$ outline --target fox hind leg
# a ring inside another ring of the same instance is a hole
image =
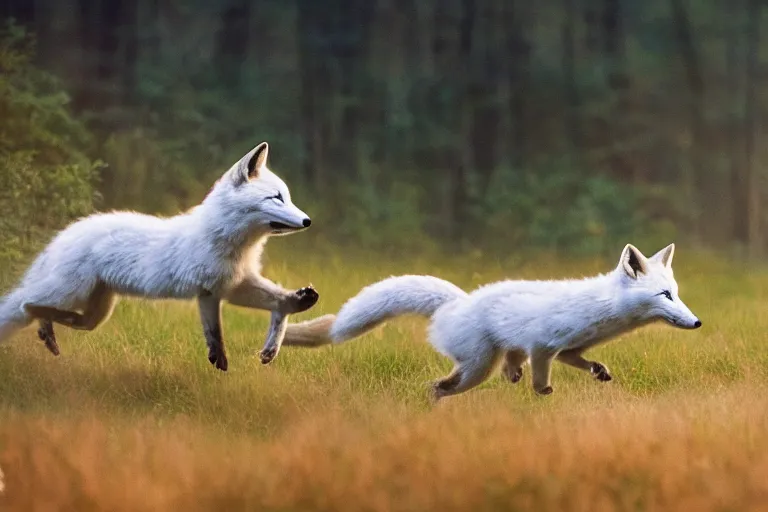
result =
[[[497,363],[500,355],[497,350],[489,350],[470,359],[458,362],[451,374],[435,382],[432,389],[433,401],[436,402],[445,397],[457,394],[462,393],[480,384],[486,380],[493,370]]]
[[[116,295],[104,283],[98,283],[88,297],[83,313],[59,309],[59,308],[31,303],[25,304],[24,308],[32,317],[57,323],[78,330],[93,330],[106,320],[112,314],[116,301]]]
[[[60,351],[56,340],[52,320],[40,320],[39,324],[39,328],[37,332],[40,340],[44,342],[47,349],[55,356],[60,355]]]
[[[84,324],[84,315],[76,312],[61,310],[53,307],[45,306],[41,306],[34,304],[27,304],[24,309],[33,317],[49,322],[55,322],[68,327],[75,329]]]
[[[54,355],[60,355],[60,350],[56,340],[53,324],[55,322],[68,327],[79,330],[93,330],[108,319],[114,309],[116,301],[116,296],[105,284],[98,284],[89,297],[83,313],[62,310],[54,307],[26,304],[23,308],[29,316],[39,319],[38,337],[44,342],[47,349]]]

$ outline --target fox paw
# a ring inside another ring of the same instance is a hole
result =
[[[41,327],[37,332],[40,340],[44,342],[47,349],[55,356],[61,355],[54,333],[47,329]]]
[[[594,377],[596,379],[602,382],[607,382],[612,380],[612,377],[609,372],[607,368],[602,364],[598,362],[593,362],[590,368],[590,372]]]
[[[522,379],[523,375],[523,368],[521,367],[514,368],[504,365],[502,375],[510,382],[514,384],[518,383]]]
[[[445,396],[443,391],[439,389],[438,385],[435,384],[429,388],[428,397],[429,402],[432,406],[437,405],[444,396]]]
[[[273,361],[276,356],[278,351],[275,347],[270,347],[262,350],[259,354],[260,360],[262,364],[266,365]]]
[[[213,365],[218,369],[226,372],[228,368],[228,361],[224,353],[215,349],[210,349],[209,351],[208,358],[209,362]]]
[[[293,313],[299,313],[308,310],[316,304],[320,296],[312,286],[308,286],[295,291],[292,298]]]

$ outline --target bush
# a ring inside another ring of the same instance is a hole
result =
[[[50,232],[77,217],[89,213],[93,208],[96,195],[94,186],[101,163],[89,160],[85,152],[89,142],[88,132],[83,124],[72,116],[67,107],[69,99],[55,78],[33,66],[31,60],[34,50],[34,40],[18,27],[10,23],[0,30],[0,119],[0,193],[0,261],[15,259],[36,248]]]
[[[646,226],[642,239],[650,239],[661,227],[645,218],[639,207],[644,191],[600,176],[584,173],[563,162],[554,161],[533,171],[497,173],[485,197],[477,198],[472,212],[477,225],[483,227],[478,232],[486,241],[493,240],[489,233],[504,233],[498,246],[549,250],[582,254],[611,253],[638,234],[638,226]]]

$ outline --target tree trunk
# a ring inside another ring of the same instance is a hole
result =
[[[745,169],[747,192],[747,219],[748,249],[751,257],[758,257],[762,252],[761,210],[762,176],[759,163],[755,157],[755,140],[760,134],[759,120],[761,116],[760,108],[756,101],[755,88],[759,86],[758,67],[758,54],[760,46],[760,20],[762,12],[760,0],[748,0],[747,10],[748,20],[746,37],[747,41],[747,67],[746,72],[744,136]]]
[[[580,118],[580,102],[576,75],[574,29],[574,21],[575,15],[574,0],[564,0],[564,10],[565,10],[561,32],[562,50],[562,68],[564,77],[565,93],[567,107],[565,119],[567,138],[569,145],[568,151],[571,156],[582,149]]]
[[[502,111],[499,107],[499,82],[507,82],[508,75],[501,67],[501,63],[509,58],[503,54],[503,47],[497,40],[499,14],[495,3],[482,2],[478,7],[472,32],[478,34],[469,63],[468,75],[474,79],[469,85],[469,98],[473,111],[470,122],[470,137],[468,142],[472,150],[471,158],[477,178],[478,187],[477,194],[483,198],[487,193],[495,170],[499,163],[500,135],[502,122],[501,117]]]
[[[723,0],[722,11],[724,18],[729,20],[726,38],[726,77],[727,99],[726,107],[728,113],[725,134],[727,141],[728,163],[731,191],[731,232],[733,241],[744,245],[748,244],[748,221],[744,205],[747,204],[746,191],[744,176],[744,154],[742,150],[743,136],[744,129],[742,119],[737,113],[741,106],[735,103],[741,103],[743,96],[743,79],[746,73],[742,67],[741,40],[743,30],[744,10],[741,1],[737,6],[730,0]]]
[[[603,0],[603,7],[601,21],[603,40],[603,59],[607,66],[607,72],[605,78],[607,87],[610,92],[610,98],[613,104],[613,116],[616,121],[610,120],[606,123],[607,131],[607,137],[611,142],[611,166],[615,174],[624,182],[640,183],[642,179],[638,166],[633,165],[634,157],[631,151],[627,149],[629,140],[638,136],[631,128],[632,118],[628,91],[630,82],[627,70],[625,46],[626,38],[626,32],[623,20],[622,0]]]
[[[586,0],[583,14],[585,27],[584,36],[584,47],[588,57],[593,58],[598,57],[600,52],[600,19],[598,6],[596,0]]]
[[[342,104],[340,139],[335,143],[336,155],[334,164],[338,169],[353,172],[359,171],[361,162],[365,157],[366,143],[363,136],[366,118],[370,117],[372,98],[368,98],[369,91],[366,61],[369,55],[371,24],[376,7],[376,0],[359,3],[354,0],[345,0],[341,2],[338,33],[343,33],[347,42],[336,47],[335,55],[339,63]]]
[[[244,55],[250,41],[250,30],[251,2],[247,0],[237,0],[229,5],[221,14],[221,25],[217,39],[216,52],[213,63],[218,69],[218,73],[223,83],[230,89],[237,89],[240,84],[241,74],[241,64],[244,59]]]
[[[509,80],[511,88],[511,93],[509,97],[508,122],[511,131],[512,153],[509,159],[514,167],[521,170],[527,163],[527,103],[529,88],[529,75],[531,47],[526,38],[525,28],[531,20],[524,8],[527,0],[507,0],[505,10],[506,30],[506,51],[510,60],[509,73]]]
[[[133,107],[135,105],[136,81],[136,69],[138,57],[139,24],[138,22],[139,10],[138,1],[129,1],[124,4],[123,23],[123,59],[120,68],[122,79],[121,90],[122,88],[122,100],[125,106],[129,106]]]
[[[463,234],[463,225],[467,218],[468,182],[467,175],[474,170],[473,152],[471,148],[471,126],[474,110],[471,100],[472,78],[472,71],[471,67],[472,57],[473,29],[476,16],[476,7],[475,0],[462,0],[462,10],[459,25],[459,67],[460,71],[459,108],[460,115],[458,128],[459,140],[454,146],[455,153],[454,196],[452,216],[455,235]]]
[[[418,39],[418,50],[417,60],[423,76],[433,76],[435,68],[435,63],[434,54],[436,18],[435,12],[441,8],[441,4],[433,5],[434,1],[442,3],[446,0],[413,0],[414,8],[417,20],[415,24],[416,26],[415,35]]]
[[[602,20],[602,25],[604,37],[603,42],[603,46],[604,54],[608,61],[609,65],[607,80],[610,88],[615,91],[623,91],[627,86],[628,79],[627,78],[625,56],[625,31],[623,21],[621,0],[604,0],[604,4]]]
[[[301,91],[301,123],[305,154],[304,171],[307,181],[314,185],[315,190],[322,190],[325,186],[325,152],[327,137],[327,131],[324,126],[323,105],[330,100],[330,80],[325,59],[326,55],[318,47],[318,41],[324,37],[323,27],[327,25],[328,10],[318,2],[311,0],[297,0],[297,29]]]
[[[676,37],[685,73],[689,93],[686,97],[686,105],[689,121],[688,136],[683,139],[687,157],[683,164],[683,170],[681,178],[681,188],[685,197],[686,207],[691,212],[688,224],[689,233],[695,241],[700,241],[699,230],[699,218],[698,191],[696,172],[704,168],[703,142],[704,124],[703,113],[705,106],[704,98],[705,90],[699,55],[693,39],[690,21],[684,6],[681,0],[670,0],[674,26],[676,31]]]

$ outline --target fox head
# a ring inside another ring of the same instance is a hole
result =
[[[645,321],[663,320],[678,328],[689,329],[695,329],[700,327],[702,323],[681,300],[678,293],[678,286],[675,280],[671,266],[674,254],[675,246],[671,244],[647,259],[634,245],[627,244],[621,255],[617,271],[622,274],[625,287],[627,305]]]
[[[262,142],[240,159],[224,176],[216,186],[216,200],[227,213],[229,221],[248,227],[250,231],[279,235],[289,234],[310,227],[311,219],[291,202],[291,197],[287,186],[281,179],[267,168],[267,160],[269,148],[267,142]]]

